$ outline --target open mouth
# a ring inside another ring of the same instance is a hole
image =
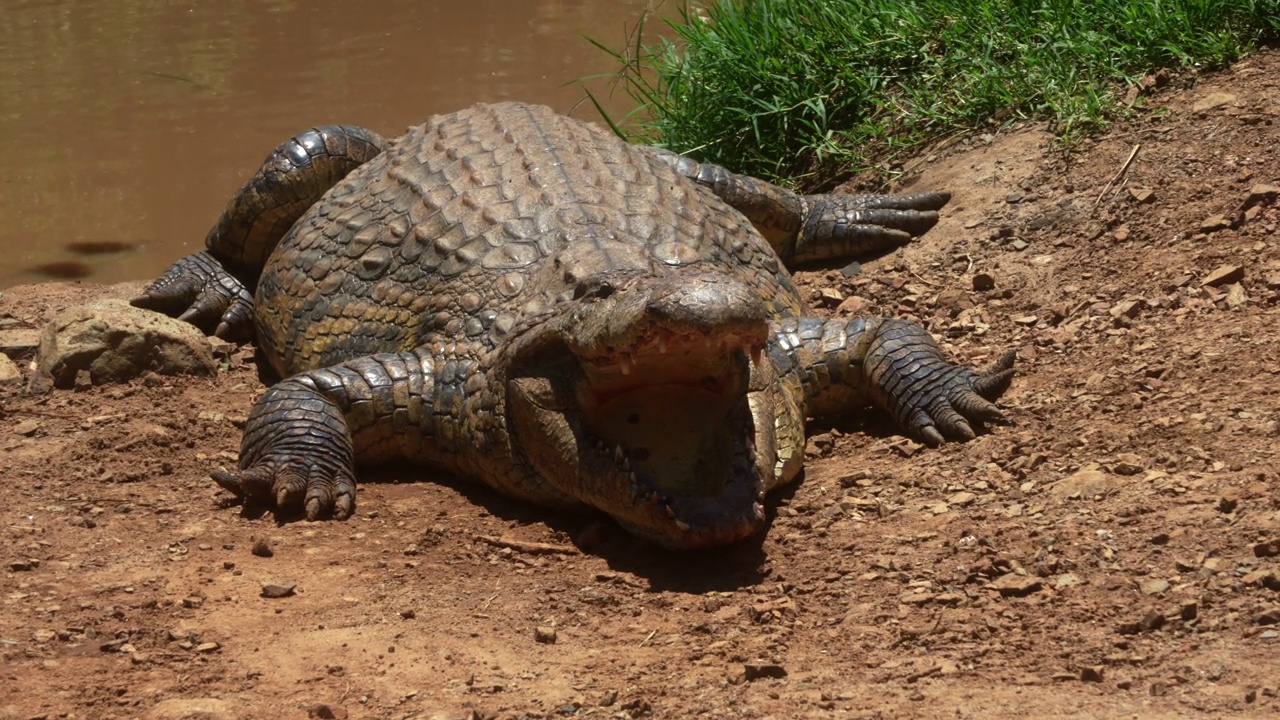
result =
[[[563,349],[545,355],[538,372],[510,378],[509,399],[521,448],[543,478],[565,494],[607,512],[629,531],[668,546],[691,547],[727,544],[758,532],[764,522],[763,501],[771,461],[757,458],[756,425],[749,386],[753,361],[758,363],[764,346],[764,325],[710,333],[654,328],[621,347],[607,347],[585,358]]]

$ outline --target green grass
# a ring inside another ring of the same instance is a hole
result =
[[[705,10],[685,9],[667,32],[672,38],[642,44],[643,26],[635,34],[635,44],[619,51],[601,47],[618,59],[624,91],[639,105],[634,113],[608,122],[631,141],[658,145],[747,173],[804,188],[814,188],[955,131],[982,127],[996,118],[1046,118],[1067,141],[1102,128],[1117,109],[1117,96],[1144,74],[1161,67],[1217,67],[1280,37],[1280,0],[1172,0],[1071,2],[1060,0],[708,0]]]

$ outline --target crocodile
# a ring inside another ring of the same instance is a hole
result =
[[[1012,380],[1014,355],[1007,352],[986,372],[950,363],[924,328],[900,319],[867,317],[825,319],[809,315],[787,268],[898,247],[932,228],[950,194],[879,195],[803,194],[664,150],[630,144],[596,126],[534,105],[502,102],[439,115],[391,142],[356,126],[315,127],[281,144],[232,200],[207,237],[205,250],[181,259],[133,300],[135,305],[173,314],[226,338],[255,338],[261,358],[281,377],[256,402],[246,421],[237,470],[212,472],[213,480],[243,500],[262,503],[283,515],[342,519],[355,511],[355,464],[399,463],[482,482],[509,496],[548,506],[597,508],[631,532],[676,549],[724,545],[764,531],[766,492],[797,479],[804,460],[806,418],[882,407],[910,435],[930,445],[975,437],[975,428],[1004,419],[995,403]]]

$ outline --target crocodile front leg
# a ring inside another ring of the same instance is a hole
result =
[[[700,163],[690,158],[659,148],[645,148],[681,174],[711,191],[750,220],[768,240],[787,266],[847,258],[898,247],[927,232],[938,220],[938,211],[951,198],[947,192],[931,192],[908,195],[850,195],[838,193],[802,195],[753,177],[736,174],[720,166]]]
[[[350,516],[355,506],[354,465],[397,459],[465,471],[476,452],[460,453],[459,449],[475,447],[460,438],[478,438],[486,447],[474,448],[488,459],[503,454],[504,429],[495,412],[496,397],[490,393],[469,392],[479,365],[474,355],[464,351],[440,354],[421,349],[413,352],[379,354],[358,358],[341,364],[292,376],[269,389],[256,403],[247,421],[237,471],[212,473],[213,480],[239,497],[265,502],[286,513],[301,509],[310,520],[330,516],[341,519]]]
[[[297,220],[329,190],[353,170],[385,150],[386,141],[373,132],[352,126],[322,126],[303,132],[275,148],[254,176],[236,193],[206,238],[206,250],[181,259],[130,302],[137,306],[174,314],[206,330],[216,327],[215,334],[226,339],[246,339],[252,336],[252,293],[268,256]]]
[[[790,376],[802,386],[808,416],[834,415],[873,402],[890,412],[904,432],[933,447],[948,439],[962,440],[975,438],[973,424],[1002,420],[1003,414],[993,402],[1008,388],[1014,374],[1015,353],[1007,352],[989,371],[981,372],[948,362],[930,335],[920,325],[888,318],[835,319],[805,318],[777,322],[768,351],[784,376]]]

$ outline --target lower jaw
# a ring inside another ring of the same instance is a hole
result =
[[[615,521],[627,531],[668,549],[694,549],[716,547],[736,543],[759,533],[764,530],[765,518],[762,504],[755,503],[747,516],[709,524],[672,523],[648,524],[638,524],[614,515]]]

